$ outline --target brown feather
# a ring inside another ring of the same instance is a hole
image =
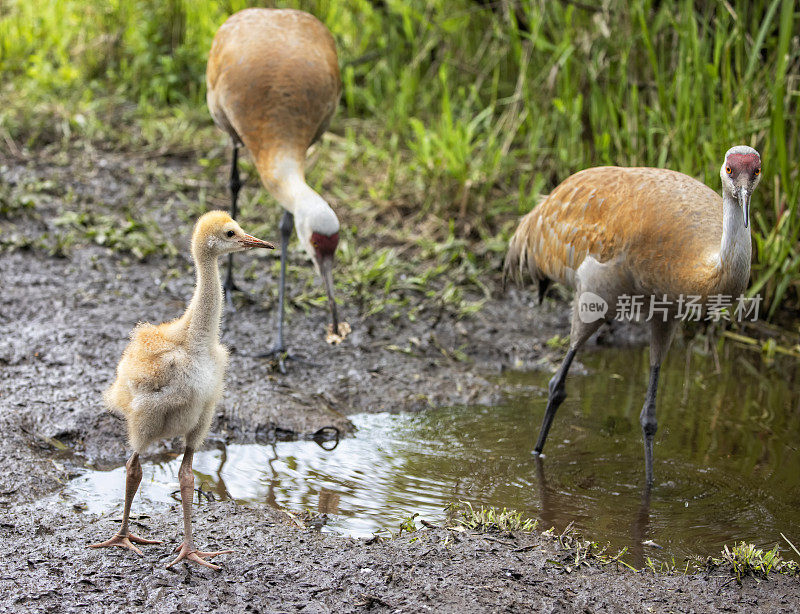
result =
[[[208,104],[216,124],[250,150],[266,187],[270,189],[278,182],[276,164],[284,155],[293,158],[301,169],[307,148],[324,133],[337,107],[342,87],[334,39],[326,27],[312,15],[299,10],[254,8],[237,12],[220,27],[213,41],[207,67]]]
[[[719,292],[738,293],[742,289],[713,261],[720,251],[723,217],[722,198],[709,187],[687,175],[666,169],[644,168],[598,167],[575,173],[558,186],[542,203],[523,218],[511,240],[505,264],[506,273],[517,278],[526,273],[536,280],[550,279],[572,286],[574,273],[588,256],[602,263],[620,258],[644,294],[656,293],[709,295]]]

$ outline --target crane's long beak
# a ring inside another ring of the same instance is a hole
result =
[[[740,187],[737,196],[744,215],[744,225],[747,229],[749,225],[749,215],[750,201],[751,195],[746,187]]]
[[[243,238],[239,239],[239,243],[248,248],[260,248],[275,249],[275,246],[271,243],[262,240],[250,235],[245,234]]]
[[[328,298],[329,307],[331,312],[332,322],[332,330],[334,334],[338,334],[339,324],[337,309],[333,289],[333,277],[332,273],[333,267],[333,255],[319,255],[317,261],[319,271],[323,281]]]

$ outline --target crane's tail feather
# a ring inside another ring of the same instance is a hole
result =
[[[539,297],[539,304],[543,301],[545,292],[551,281],[541,270],[537,264],[534,251],[534,239],[532,232],[534,225],[530,212],[522,220],[510,241],[503,268],[503,288],[505,289],[508,279],[512,279],[517,285],[521,284],[527,275],[538,283]]]

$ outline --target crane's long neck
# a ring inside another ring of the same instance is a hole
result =
[[[276,182],[273,188],[270,190],[282,207],[295,215],[303,215],[310,207],[312,210],[318,206],[328,207],[321,196],[306,183],[304,176],[300,173],[293,173],[282,177],[280,182]]]
[[[304,152],[262,150],[256,157],[258,171],[267,189],[283,208],[294,215],[295,226],[301,244],[311,258],[314,259],[314,251],[310,242],[312,231],[330,236],[338,232],[340,226],[336,214],[324,199],[306,183],[304,172]]]
[[[307,184],[304,171],[305,151],[285,150],[278,151],[266,149],[259,152],[256,157],[257,168],[266,188],[282,207],[297,217],[313,218],[319,216],[330,220],[331,232],[338,232],[338,221],[334,221],[336,217],[327,202],[313,189]]]
[[[744,213],[737,199],[725,189],[723,193],[723,226],[720,250],[720,265],[722,270],[721,293],[729,293],[738,294],[744,291],[749,279],[751,256],[751,239],[749,230],[745,225]]]
[[[199,349],[211,346],[218,342],[222,311],[222,289],[216,257],[211,257],[204,254],[195,254],[196,276],[196,285],[194,293],[186,313],[188,320],[188,340],[190,348]]]

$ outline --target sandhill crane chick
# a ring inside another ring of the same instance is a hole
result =
[[[184,559],[215,569],[219,567],[205,560],[232,551],[202,552],[194,547],[191,522],[191,505],[194,488],[192,465],[193,453],[203,442],[209,429],[215,408],[222,395],[228,356],[226,348],[220,344],[220,326],[223,294],[218,268],[218,256],[255,248],[275,248],[272,244],[249,235],[224,211],[212,211],[200,217],[194,228],[191,249],[196,269],[196,287],[188,308],[181,317],[160,325],[140,324],[135,327],[117,368],[116,379],[103,396],[107,407],[124,417],[127,423],[129,441],[134,451],[127,464],[125,499],[122,525],[118,533],[108,540],[90,547],[123,547],[142,554],[136,544],[154,544],[162,542],[140,538],[129,531],[129,515],[132,501],[142,478],[139,456],[157,439],[185,436],[185,450],[179,473],[184,525],[184,540],[175,550],[180,552],[167,568]]]
[[[673,307],[680,296],[698,296],[703,304],[711,295],[739,296],[750,279],[751,241],[748,227],[751,194],[760,180],[761,158],[756,150],[746,146],[735,146],[726,153],[720,172],[723,190],[722,197],[702,183],[686,175],[666,169],[605,167],[586,169],[567,178],[542,203],[523,218],[511,240],[504,271],[518,277],[527,272],[539,283],[540,300],[551,279],[575,288],[569,350],[560,368],[549,382],[549,395],[543,422],[534,452],[540,455],[556,412],[565,397],[564,381],[576,352],[604,321],[615,315],[621,295],[668,298]],[[650,371],[649,384],[640,420],[644,441],[647,486],[653,483],[653,440],[657,427],[655,412],[659,370],[679,321],[673,309],[666,318],[651,318]],[[586,322],[580,317],[580,296],[590,292],[601,297],[608,307],[604,318]]]

